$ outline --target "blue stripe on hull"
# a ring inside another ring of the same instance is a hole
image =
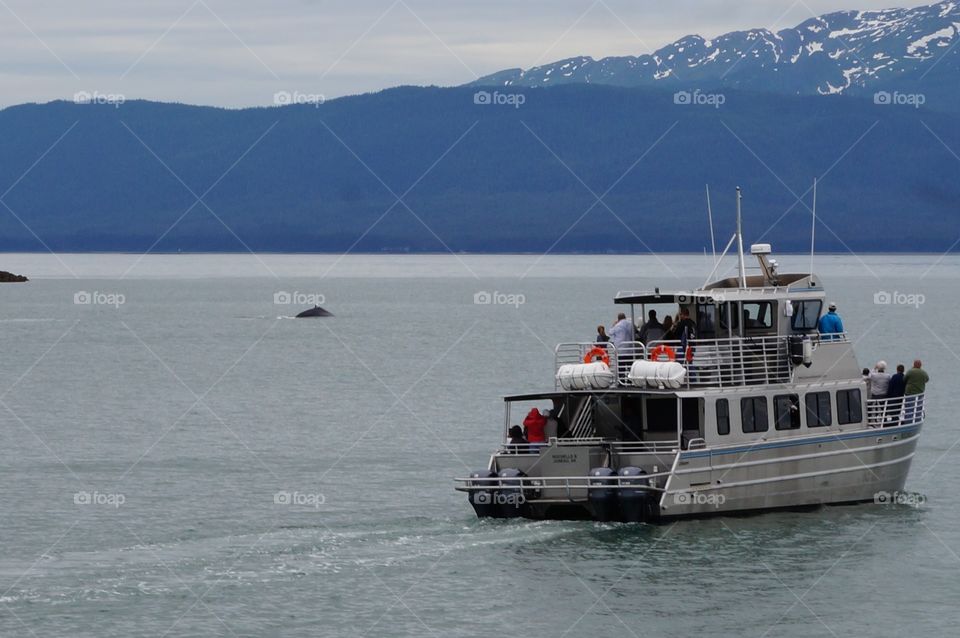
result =
[[[912,425],[884,428],[878,428],[872,431],[862,431],[849,434],[837,434],[813,438],[805,438],[801,440],[787,440],[741,446],[741,447],[691,452],[685,452],[681,454],[681,460],[747,452],[771,449],[840,441],[881,436],[889,434],[912,434],[919,431],[920,425]]]

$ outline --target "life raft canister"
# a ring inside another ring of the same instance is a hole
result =
[[[610,362],[609,356],[604,348],[598,347],[594,347],[584,356],[583,362],[586,364],[592,363],[600,361],[609,366]]]
[[[650,360],[655,361],[676,361],[676,351],[671,347],[665,344],[660,344],[651,350],[650,355]]]

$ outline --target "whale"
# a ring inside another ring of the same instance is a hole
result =
[[[333,314],[319,306],[314,306],[313,308],[305,310],[297,314],[295,318],[323,317],[329,317],[333,316]]]

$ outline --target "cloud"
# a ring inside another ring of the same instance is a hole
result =
[[[296,90],[333,97],[406,84],[457,85],[502,68],[525,67],[566,57],[643,54],[691,32],[710,37],[732,30],[763,27],[782,28],[794,25],[817,14],[849,8],[834,0],[774,3],[764,0],[678,1],[670,3],[628,0],[497,0],[457,2],[446,0],[276,0],[268,3],[245,0],[200,0],[128,2],[101,0],[79,3],[69,0],[8,0],[0,10],[0,78],[4,105],[66,98],[81,90],[124,94],[128,97],[237,107],[270,104],[276,90]],[[887,0],[851,0],[859,10],[883,8]]]

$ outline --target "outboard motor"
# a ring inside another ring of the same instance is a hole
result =
[[[604,522],[617,520],[618,514],[617,489],[613,488],[617,483],[616,473],[612,468],[604,467],[590,469],[590,474],[588,493],[588,499],[595,519]]]
[[[650,491],[643,489],[632,489],[628,487],[621,487],[619,491],[619,511],[621,520],[625,522],[643,522],[653,518],[653,508],[655,504],[654,496]],[[644,478],[647,473],[641,468],[629,466],[620,469],[618,474],[621,478],[621,486],[627,486],[632,485],[649,487],[650,479]]]
[[[495,516],[499,518],[514,518],[522,516],[522,512],[525,501],[521,478],[525,476],[523,472],[514,468],[504,468],[499,474],[501,487],[494,493],[493,497],[495,508]]]
[[[496,515],[495,511],[494,496],[495,491],[494,486],[494,482],[483,481],[479,481],[474,485],[479,486],[487,486],[489,489],[471,490],[468,494],[468,499],[474,510],[478,518],[491,517]],[[497,474],[489,470],[479,470],[470,473],[470,478],[495,478]]]

